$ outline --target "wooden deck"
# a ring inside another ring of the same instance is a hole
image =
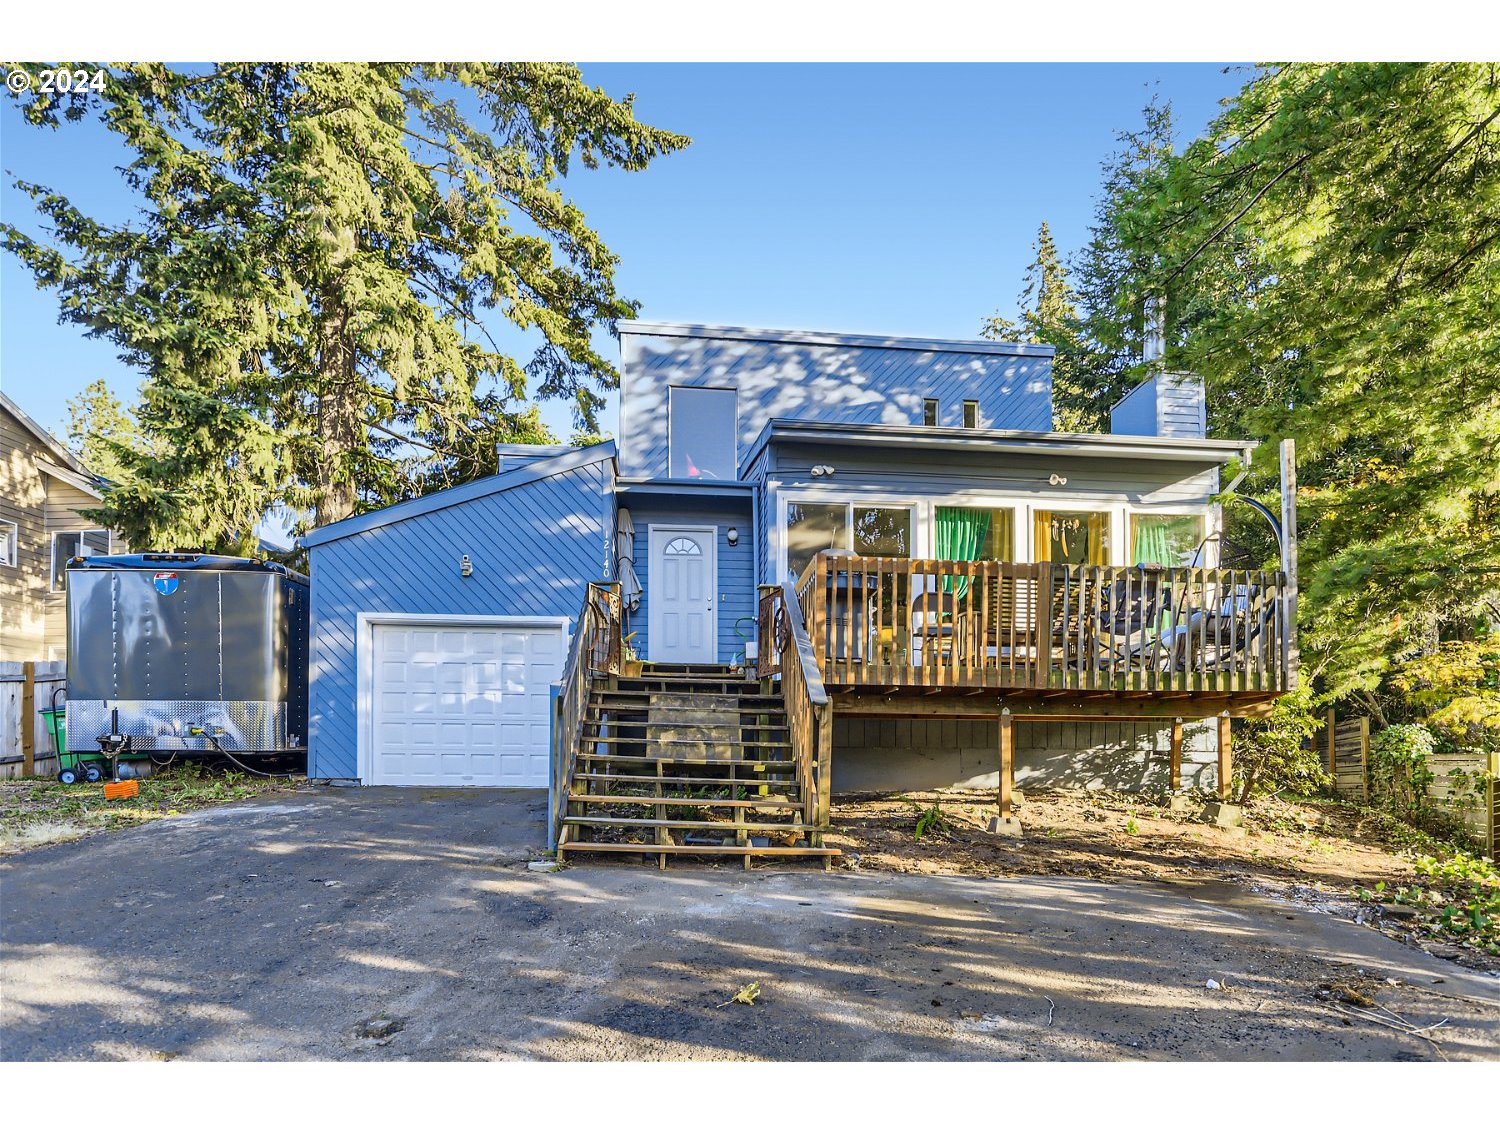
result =
[[[921,699],[978,697],[1012,700],[1022,710],[1084,715],[1103,706],[1122,716],[1210,714],[1267,702],[1295,685],[1296,655],[1286,624],[1287,582],[1280,572],[1193,568],[1105,567],[867,558],[824,552],[813,561],[795,585],[795,596],[821,678],[837,709],[908,715]],[[761,589],[761,636],[773,636],[786,591],[769,585]],[[762,674],[781,672],[773,652],[762,645]],[[928,713],[953,713],[952,705],[928,703]]]

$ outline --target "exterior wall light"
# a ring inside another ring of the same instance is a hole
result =
[[[472,576],[473,572],[473,566],[469,555],[465,554],[461,556],[459,571],[462,578],[468,578]]]
[[[834,467],[830,465],[816,465],[811,468],[810,472],[812,476],[817,477],[833,475],[836,471]]]
[[[739,533],[737,528],[732,527],[727,530],[726,538],[729,545],[733,546],[737,545],[739,538]]]
[[[1056,486],[1065,486],[1067,483],[1067,478],[1055,473],[1050,475],[1049,480],[1049,484]]]

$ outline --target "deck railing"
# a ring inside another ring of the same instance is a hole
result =
[[[580,742],[580,732],[593,687],[607,676],[619,673],[621,665],[621,599],[619,583],[589,583],[581,612],[575,628],[555,704],[553,727],[549,845],[555,848],[562,841],[563,819],[566,815],[568,795],[573,792],[576,755]]]
[[[779,675],[788,724],[790,745],[803,802],[804,823],[824,828],[829,824],[831,793],[832,710],[813,649],[792,584],[760,587],[758,620],[759,636],[757,676],[764,680]],[[820,843],[820,837],[814,835],[813,844]]]
[[[1113,567],[861,557],[826,551],[815,558],[796,583],[796,594],[824,683],[853,685],[1100,691],[1278,693],[1294,686],[1295,658],[1286,627],[1286,581],[1280,572],[1209,568]]]

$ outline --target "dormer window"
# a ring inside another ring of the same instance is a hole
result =
[[[963,426],[966,428],[978,428],[978,410],[979,404],[977,400],[965,400],[963,404]]]
[[[935,398],[924,398],[923,403],[923,426],[936,427],[939,423],[939,400]]]
[[[737,476],[737,397],[734,389],[691,387],[671,387],[669,393],[669,463],[671,478],[695,480],[734,480]]]

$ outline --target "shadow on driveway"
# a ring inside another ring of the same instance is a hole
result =
[[[1184,888],[1064,879],[988,879],[827,873],[800,868],[583,866],[544,876],[524,869],[542,843],[545,796],[537,791],[326,789],[226,806],[23,855],[0,864],[0,1051],[6,1059],[93,1058],[733,1059],[1500,1058],[1500,981],[1459,970],[1351,924],[1218,885]],[[1372,992],[1383,1007],[1353,1012],[1318,994],[1330,982]],[[723,1002],[751,980],[763,990],[755,1007]],[[1371,1018],[1420,1026],[1449,1021],[1425,1036],[1376,1024]],[[369,1020],[392,1020],[369,1039]]]

